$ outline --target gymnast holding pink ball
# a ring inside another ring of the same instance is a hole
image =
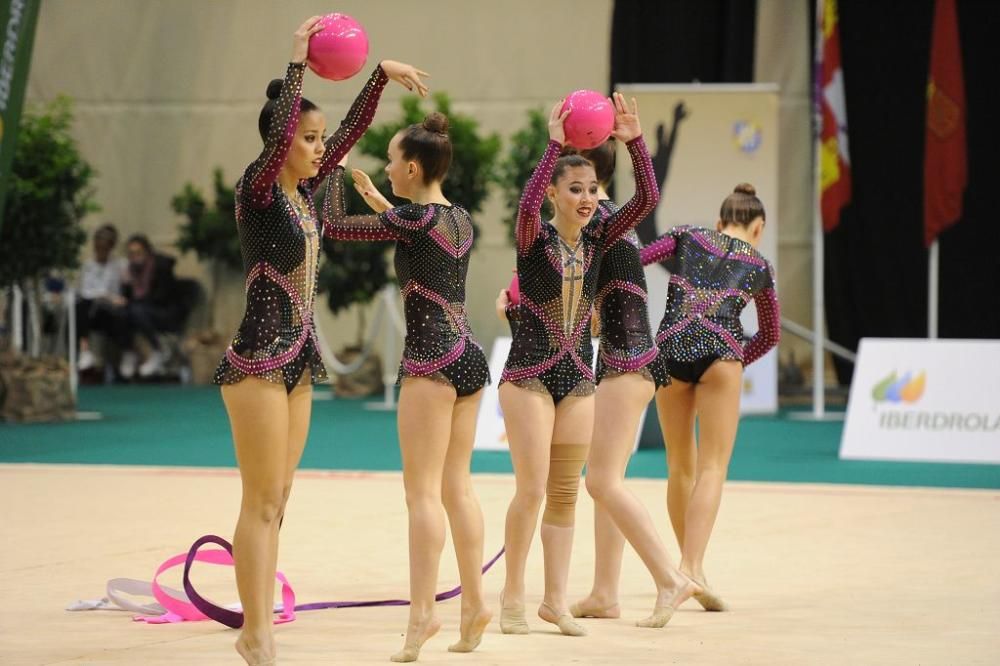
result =
[[[428,90],[420,78],[427,74],[407,64],[386,60],[377,66],[337,130],[327,138],[324,113],[301,94],[306,63],[322,76],[336,81],[351,76],[362,67],[367,56],[367,38],[362,27],[347,16],[335,15],[309,17],[294,33],[292,54],[284,78],[271,81],[257,124],[263,143],[260,154],[246,169],[236,185],[236,217],[246,280],[246,313],[215,373],[231,425],[243,490],[240,513],[233,540],[235,573],[244,617],[235,649],[248,664],[274,664],[276,657],[273,629],[274,588],[279,528],[309,428],[312,384],[328,378],[317,346],[313,315],[323,226],[313,201],[313,194],[368,128],[385,84],[391,79],[424,97]]]

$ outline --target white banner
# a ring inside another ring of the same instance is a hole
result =
[[[505,426],[498,396],[498,390],[500,379],[512,342],[510,337],[499,336],[495,338],[489,359],[489,365],[492,383],[484,388],[483,397],[479,408],[474,448],[476,450],[507,450],[508,447]]]
[[[865,338],[861,342],[850,392],[847,417],[840,449],[840,458],[979,463],[1000,463],[1000,340],[946,340]]]

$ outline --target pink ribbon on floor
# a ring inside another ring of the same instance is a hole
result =
[[[191,568],[195,562],[233,566],[232,544],[217,535],[205,535],[195,541],[186,554],[180,554],[168,559],[159,566],[150,585],[153,595],[166,612],[161,615],[137,615],[134,620],[152,624],[164,624],[188,621],[198,621],[210,619],[232,628],[240,628],[243,623],[243,612],[216,605],[201,596],[194,587],[190,579]],[[282,606],[275,619],[275,624],[295,621],[295,611],[309,611],[336,608],[348,608],[410,605],[410,601],[406,599],[387,599],[381,600],[316,602],[296,605],[295,593],[285,575],[279,571],[274,575],[282,585]],[[160,585],[158,579],[161,574],[183,562],[183,593]],[[435,595],[435,602],[444,601],[461,595],[461,585]],[[505,549],[501,548],[499,552],[481,568],[484,574],[503,556]],[[123,605],[112,594],[112,583],[123,579],[109,580],[109,595],[116,604]],[[224,549],[201,550],[207,544],[217,544]]]

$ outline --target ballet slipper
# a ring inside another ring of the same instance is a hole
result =
[[[481,642],[483,633],[490,622],[492,618],[492,614],[487,608],[482,608],[476,614],[469,626],[463,630],[459,641],[449,646],[447,651],[461,653],[472,652],[478,647]]]
[[[730,610],[729,606],[710,588],[704,580],[693,579],[701,590],[692,595],[705,611],[714,612],[724,612]]]
[[[570,605],[570,613],[575,618],[616,619],[620,617],[620,607],[618,603],[614,603],[603,607],[591,606],[587,606],[580,602]]]
[[[403,649],[390,657],[390,661],[400,663],[413,662],[417,660],[421,649],[424,643],[438,632],[441,626],[440,622],[436,617],[432,617],[427,623],[416,642],[405,645]]]
[[[244,642],[238,639],[235,644],[235,649],[249,666],[275,666],[276,662],[276,657],[260,658],[253,653],[260,651],[251,648]]]
[[[668,623],[675,611],[673,606],[666,605],[664,606],[658,606],[654,607],[653,613],[646,618],[636,621],[636,626],[647,628],[662,628]]]
[[[701,585],[684,575],[685,583],[679,587],[668,603],[655,605],[652,615],[636,622],[636,626],[647,628],[662,628],[669,622],[678,607],[702,589]]]
[[[545,621],[556,625],[562,634],[569,636],[583,636],[587,635],[586,629],[582,626],[574,621],[573,616],[568,613],[558,614],[556,610],[550,605],[543,601],[540,606],[538,613],[539,617]]]
[[[530,634],[530,628],[526,620],[524,606],[523,604],[516,608],[509,608],[504,606],[504,598],[502,592],[500,598],[501,611],[500,618],[500,625],[502,633],[507,634]]]

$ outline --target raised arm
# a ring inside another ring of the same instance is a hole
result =
[[[753,297],[757,311],[758,325],[758,330],[744,348],[743,365],[746,366],[763,356],[779,342],[781,333],[780,316],[780,308],[772,280],[771,285],[755,293]]]
[[[548,123],[548,130],[550,139],[546,150],[525,186],[519,203],[516,230],[517,252],[522,254],[528,251],[537,238],[541,228],[540,213],[546,190],[549,184],[565,138],[563,124],[570,111],[561,112],[562,102],[558,102],[552,109]]]
[[[533,172],[528,182],[525,186],[519,204],[516,231],[517,249],[520,254],[526,253],[536,239],[541,227],[541,219],[540,214],[546,188],[549,184],[558,158],[561,150],[561,144],[554,140],[550,140],[546,150]]]
[[[293,35],[293,51],[279,96],[275,101],[274,112],[262,152],[248,168],[243,178],[243,191],[249,203],[256,208],[264,208],[270,205],[273,185],[284,163],[299,121],[302,84],[308,50],[308,42],[311,35],[323,29],[318,16],[314,16],[302,24]]]
[[[392,208],[392,204],[378,191],[371,179],[367,174],[359,169],[352,169],[352,177],[355,189],[369,207],[376,213],[384,212]]]
[[[265,208],[270,205],[272,197],[272,187],[285,161],[288,150],[293,140],[299,119],[302,82],[305,63],[289,63],[279,98],[275,102],[275,110],[263,150],[256,160],[249,166],[245,175],[243,189],[250,204],[256,208]]]
[[[625,142],[632,161],[636,184],[635,194],[619,211],[608,220],[605,232],[605,243],[609,245],[619,239],[630,229],[636,226],[656,206],[659,196],[658,188],[651,159],[642,137],[636,100],[632,97],[631,106],[627,105],[623,95],[615,92],[613,97],[616,111],[613,135],[619,140]]]
[[[385,59],[374,70],[338,128],[326,141],[326,150],[323,156],[319,172],[310,182],[311,191],[315,191],[326,177],[352,148],[372,123],[382,92],[389,80],[396,81],[411,91],[415,91],[422,97],[426,97],[428,90],[420,78],[429,74],[410,65]]]
[[[345,211],[344,167],[337,164],[330,180],[323,203],[321,214],[324,236],[335,240],[358,241],[379,241],[402,240],[403,236],[399,231],[386,224],[386,216],[391,215],[391,210],[375,215],[347,215]]]
[[[643,266],[660,262],[673,256],[676,250],[677,241],[672,231],[665,234],[646,246],[640,249],[640,259]]]
[[[325,149],[318,174],[310,180],[309,187],[314,192],[361,137],[372,122],[383,90],[389,80],[380,63],[372,73],[361,92],[357,96],[338,128],[325,142]]]

